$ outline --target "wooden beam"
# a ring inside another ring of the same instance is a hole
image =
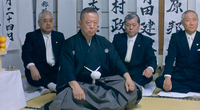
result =
[[[159,50],[158,54],[161,55],[163,55],[163,51],[164,39],[164,12],[165,6],[164,8],[165,5],[164,4],[165,0],[159,0]]]

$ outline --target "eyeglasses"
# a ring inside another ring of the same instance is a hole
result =
[[[53,23],[55,21],[52,19],[45,19],[41,20],[43,23],[47,23],[48,22]]]

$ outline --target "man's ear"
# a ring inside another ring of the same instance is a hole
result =
[[[81,20],[78,21],[79,25],[80,27],[81,25]]]
[[[141,24],[139,24],[139,31],[141,28]]]
[[[38,19],[38,26],[40,26],[40,21]]]
[[[181,20],[181,24],[183,25],[183,20]]]

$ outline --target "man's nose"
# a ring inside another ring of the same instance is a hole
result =
[[[130,29],[133,29],[133,25],[130,25]]]
[[[96,26],[94,25],[96,24],[92,23],[90,24],[90,28],[94,28]]]

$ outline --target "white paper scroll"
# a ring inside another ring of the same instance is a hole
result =
[[[109,0],[109,41],[111,41],[112,43],[114,35],[118,33],[122,33],[125,32],[124,25],[124,19],[128,12],[127,10],[128,6],[128,0]]]
[[[148,0],[144,1],[142,0],[138,0],[137,3],[137,13],[140,18],[140,23],[141,25],[140,30],[139,32],[146,36],[150,37],[151,38],[156,42],[153,43],[153,47],[156,51],[155,50],[155,55],[158,56],[158,42],[159,30],[158,25],[159,27],[159,17],[158,19],[159,15],[158,16],[159,12],[159,0]],[[157,60],[158,62],[158,58],[157,56]]]
[[[18,1],[14,0],[3,0],[2,4],[3,8],[3,14],[1,15],[0,16],[3,16],[3,22],[2,29],[3,27],[2,32],[3,30],[2,35],[4,36],[7,38],[6,45],[7,43],[6,48],[8,50],[15,50],[20,48],[19,42],[18,31],[18,23],[17,25],[18,19],[18,15],[17,11]]]
[[[36,29],[38,29],[39,28],[38,23],[38,17],[40,12],[44,10],[48,10],[49,11],[53,14],[53,0],[37,0],[36,3]]]
[[[172,34],[177,32],[181,30],[184,30],[184,28],[181,23],[181,17],[182,13],[186,11],[187,9],[187,0],[179,0],[175,1],[169,0],[165,0],[165,12],[163,13],[165,13],[164,17],[165,15],[164,22],[164,39],[163,56],[163,65],[165,65],[165,56],[167,55],[167,51],[169,43],[169,41],[171,37]]]

